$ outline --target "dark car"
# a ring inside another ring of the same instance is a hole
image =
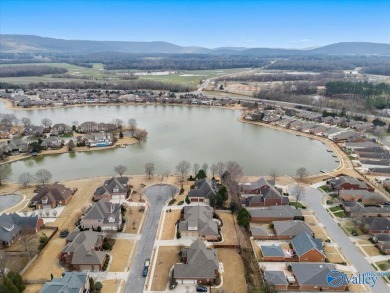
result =
[[[69,234],[69,230],[67,229],[63,230],[60,232],[60,237],[62,238],[66,238]]]
[[[196,288],[196,292],[208,292],[208,290],[206,286],[197,286]]]
[[[146,259],[144,264],[144,268],[143,271],[142,276],[145,277],[147,276],[150,263],[150,259]]]

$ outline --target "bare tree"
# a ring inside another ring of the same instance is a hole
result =
[[[48,128],[52,125],[52,121],[51,120],[47,118],[43,118],[41,121],[42,125],[47,129]]]
[[[223,177],[221,176],[225,173],[226,167],[226,166],[224,162],[218,162],[216,165],[217,168],[217,172],[216,172],[221,179]]]
[[[134,132],[137,128],[137,123],[136,119],[132,118],[131,117],[128,121],[129,130],[132,136],[134,135]]]
[[[123,174],[127,171],[127,167],[123,165],[119,165],[114,167],[114,171],[120,175],[121,178]]]
[[[275,183],[276,179],[278,176],[279,175],[276,169],[272,169],[269,174],[269,177],[270,175]]]
[[[79,125],[78,121],[72,121],[72,126],[78,126]]]
[[[43,186],[52,179],[52,175],[51,172],[46,169],[40,169],[35,173],[35,177],[38,183],[41,183]]]
[[[123,120],[119,118],[115,118],[114,120],[113,118],[113,123],[117,126],[115,127],[121,128],[123,124]]]
[[[26,233],[27,232],[22,232],[21,237],[20,236],[21,243],[25,250],[28,254],[29,258],[33,257],[32,256],[31,252],[32,253],[34,242],[34,234]]]
[[[25,188],[26,186],[34,181],[34,176],[29,173],[25,172],[21,174],[18,179],[19,183]]]
[[[56,217],[58,213],[57,210],[53,209],[52,211],[52,215],[55,217]]]
[[[4,164],[0,165],[0,186],[2,185],[2,181],[6,179],[7,179],[11,172],[11,169],[10,164]]]
[[[300,184],[296,184],[298,185],[295,185],[293,191],[293,195],[295,198],[296,202],[298,202],[302,199],[304,191],[304,186]]]
[[[210,170],[212,174],[213,179],[214,178],[216,173],[218,172],[218,168],[216,164],[213,163],[210,167]]]
[[[184,178],[185,175],[188,174],[189,171],[191,167],[191,165],[188,161],[184,160],[181,160],[176,166],[176,170],[181,176],[181,188],[183,188]]]
[[[145,166],[145,172],[149,179],[154,175],[155,168],[154,163],[148,162],[150,163],[146,163]]]
[[[209,166],[208,163],[204,162],[201,167],[201,168],[205,173],[207,176]]]
[[[27,127],[31,125],[31,121],[30,118],[24,117],[21,119],[21,121],[24,127]]]
[[[10,261],[10,257],[7,255],[6,255],[4,251],[0,251],[0,276],[4,279],[7,273],[9,268],[8,268]]]
[[[193,165],[194,177],[196,177],[199,171],[200,167],[201,166],[197,163],[194,163]]]
[[[162,172],[161,178],[161,182],[165,181],[164,180],[164,178],[168,178],[170,174],[170,171],[168,170],[164,170],[166,171]]]
[[[227,171],[230,177],[234,182],[238,182],[241,178],[243,175],[243,171],[241,166],[236,162],[232,161],[228,161],[226,164],[226,173]]]
[[[309,175],[307,169],[305,167],[301,167],[297,169],[296,172],[296,176],[299,180],[303,180],[305,178]]]
[[[148,134],[149,133],[145,130],[138,130],[138,129],[133,132],[133,137],[140,141],[146,138]]]
[[[70,140],[68,144],[68,151],[71,152],[73,151],[76,146],[75,145],[74,141],[72,140]]]

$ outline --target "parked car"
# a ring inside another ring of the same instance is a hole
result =
[[[196,292],[208,292],[208,290],[206,286],[197,286],[196,288]]]
[[[65,229],[60,232],[60,237],[62,238],[66,238],[69,234],[69,230],[67,229]]]
[[[150,264],[150,259],[146,259],[144,265],[144,267],[142,275],[144,277],[146,277],[148,273],[148,269]]]

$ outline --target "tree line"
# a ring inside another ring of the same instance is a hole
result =
[[[41,65],[19,65],[17,66],[6,66],[0,67],[0,77],[9,77],[32,76],[42,76],[48,74],[63,74],[67,72],[68,72],[68,70],[64,68],[56,67]]]

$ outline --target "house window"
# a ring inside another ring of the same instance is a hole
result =
[[[117,188],[113,189],[113,192],[119,192],[119,190],[120,189]]]

